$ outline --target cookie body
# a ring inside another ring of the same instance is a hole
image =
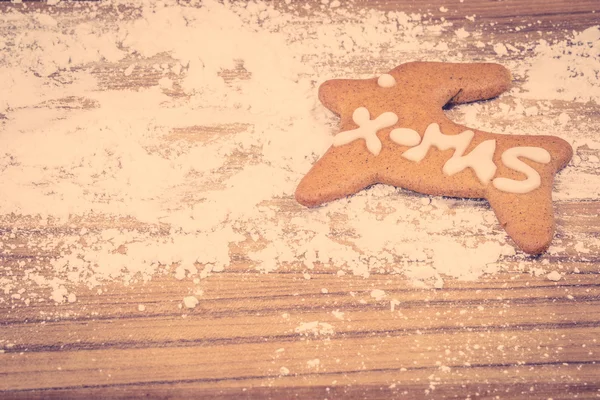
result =
[[[499,64],[464,64],[413,62],[401,65],[380,77],[363,80],[332,80],[324,82],[319,89],[319,98],[324,105],[340,117],[340,132],[334,138],[334,144],[301,181],[296,191],[296,198],[299,203],[312,207],[353,194],[375,183],[384,183],[426,194],[468,198],[486,198],[507,233],[523,251],[537,255],[547,249],[554,234],[554,217],[551,196],[554,176],[572,158],[572,148],[566,141],[554,136],[501,135],[472,129],[454,123],[445,116],[442,106],[494,98],[511,86],[511,74]]]

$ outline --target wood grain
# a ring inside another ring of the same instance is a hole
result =
[[[259,273],[248,257],[248,247],[231,247],[233,266],[202,280],[200,285],[165,274],[155,276],[150,282],[108,282],[97,288],[77,288],[77,302],[58,305],[45,300],[25,305],[11,299],[0,304],[0,398],[123,398],[140,397],[163,398],[265,399],[316,398],[386,399],[395,398],[516,398],[563,399],[600,397],[600,248],[594,247],[600,234],[600,202],[597,197],[555,201],[557,232],[552,251],[539,257],[505,256],[500,271],[473,281],[446,279],[443,289],[420,288],[390,266],[368,278],[336,275],[337,270],[323,264],[310,271],[310,280],[300,265],[287,265],[270,274]],[[465,17],[476,14],[486,37],[513,43],[528,42],[539,30],[548,41],[597,24],[600,7],[598,0],[492,1],[488,0],[442,1],[386,0],[354,2],[357,7],[394,11],[429,13],[431,18],[445,18],[457,28],[470,23]],[[67,223],[41,227],[35,217],[1,215],[0,231],[3,235],[17,227],[20,233],[5,243],[16,248],[10,255],[0,255],[0,277],[22,277],[19,260],[56,256],[56,249],[28,249],[29,241],[52,234],[67,235],[82,229],[151,229],[131,218],[75,217]],[[154,86],[161,77],[151,66],[170,59],[167,54],[136,62],[143,72],[127,78],[120,73],[132,60],[92,65],[101,90],[121,90]],[[43,11],[73,23],[86,21],[85,7],[97,7],[97,18],[109,24],[118,18],[116,9],[98,4],[62,3],[56,8],[37,2],[19,6],[0,2],[0,13],[17,6],[24,12]],[[203,143],[215,137],[243,131],[246,125],[233,124],[215,127],[196,126],[173,129],[169,140],[186,140]],[[46,108],[94,108],[98,105],[88,99],[68,97],[37,105]],[[553,109],[575,111],[598,123],[598,106],[554,102]],[[279,218],[288,219],[302,214],[302,209],[290,198],[278,199]],[[181,309],[182,293],[194,293],[200,286],[203,292],[196,309]],[[530,272],[536,268],[551,268],[565,273],[556,283]],[[475,60],[492,58],[490,51],[469,47],[464,56]],[[361,73],[385,66],[382,59],[351,66]],[[247,78],[243,69],[222,72],[225,80]],[[485,202],[456,203],[459,208],[487,209]],[[28,26],[14,26],[0,18],[0,34]],[[596,149],[578,148],[580,157],[599,156]],[[117,7],[124,17],[136,15],[135,7]],[[298,331],[298,326],[315,321],[317,331]],[[370,295],[373,289],[385,289],[386,297],[377,300]],[[577,167],[592,175],[600,172],[586,164]],[[52,276],[51,265],[41,263],[40,272]],[[320,11],[320,2],[314,1],[306,15]],[[171,96],[185,97],[176,81]],[[588,239],[590,244],[585,254],[576,247]],[[489,226],[492,235],[503,235],[500,226]],[[47,298],[50,290],[38,289],[39,300]],[[169,236],[168,227],[158,229],[157,236]],[[242,161],[232,159],[230,168],[241,167]],[[275,7],[285,8],[284,1],[273,1]],[[463,235],[459,227],[449,235]]]

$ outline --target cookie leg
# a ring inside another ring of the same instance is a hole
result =
[[[301,204],[308,207],[312,207],[351,195],[375,183],[375,174],[371,166],[371,157],[363,151],[353,157],[345,158],[339,153],[344,150],[332,148],[320,159],[300,182],[295,193],[296,200]]]
[[[510,237],[524,252],[535,255],[542,253],[548,248],[554,235],[555,225],[551,193],[553,188],[551,178],[546,178],[551,181],[543,182],[539,188],[529,193],[523,194],[517,194],[502,192],[496,189],[491,189],[488,200],[500,223]]]

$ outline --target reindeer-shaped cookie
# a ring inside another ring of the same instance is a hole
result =
[[[328,80],[319,88],[319,98],[325,106],[341,117],[341,132],[335,136],[333,145],[300,182],[296,192],[297,202],[312,207],[353,194],[373,184],[382,183],[404,188],[424,194],[487,199],[504,229],[519,247],[527,253],[538,254],[547,249],[554,234],[554,217],[551,197],[554,175],[568,163],[572,156],[572,148],[566,141],[554,136],[501,135],[471,129],[454,123],[445,116],[442,106],[495,98],[511,86],[511,74],[498,64],[461,64],[415,62],[401,65],[378,78],[362,80]]]

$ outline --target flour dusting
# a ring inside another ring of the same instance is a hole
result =
[[[166,274],[195,281],[240,265],[266,274],[287,266],[309,276],[313,270],[367,277],[373,274],[403,275],[417,284],[442,289],[445,278],[473,279],[507,269],[506,260],[530,260],[509,242],[485,201],[427,197],[381,184],[352,196],[315,209],[302,208],[292,197],[299,180],[331,144],[338,120],[319,103],[316,90],[322,81],[335,77],[362,78],[380,75],[400,63],[413,60],[469,62],[472,49],[489,49],[489,61],[505,62],[520,82],[510,93],[489,103],[462,105],[447,112],[458,122],[499,133],[556,134],[571,142],[577,152],[571,165],[558,177],[554,200],[598,199],[600,183],[598,122],[579,118],[581,109],[600,105],[600,30],[597,26],[573,33],[556,42],[537,40],[521,45],[490,40],[472,24],[467,28],[423,14],[385,12],[335,1],[312,11],[292,2],[275,6],[267,2],[218,2],[209,0],[182,5],[175,2],[114,1],[83,7],[71,18],[64,18],[60,8],[73,6],[54,1],[40,13],[15,5],[0,15],[0,191],[0,217],[9,229],[0,232],[0,266],[6,272],[0,282],[0,302],[52,301],[60,304],[78,301],[74,291],[78,284],[94,287],[116,280],[126,284]],[[315,321],[297,327],[297,334],[333,334],[333,326]],[[599,240],[581,236],[578,251],[599,252]],[[552,101],[573,101],[572,112],[554,112]],[[200,300],[186,295],[183,305],[192,310]],[[377,288],[370,295],[379,301],[387,295]],[[51,291],[49,297],[37,294],[38,287]],[[549,251],[561,249],[560,237]],[[528,269],[540,267],[534,260]]]

